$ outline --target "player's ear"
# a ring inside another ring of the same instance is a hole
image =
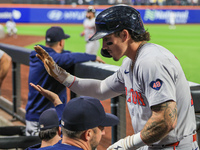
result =
[[[90,129],[86,130],[82,135],[82,138],[87,141],[89,141],[93,138],[93,134],[94,134],[92,129]]]
[[[63,38],[59,43],[59,44],[62,48],[64,46],[64,42],[65,42]]]
[[[128,30],[124,29],[125,30],[122,30],[120,35],[123,41],[127,40],[129,38],[129,34]]]

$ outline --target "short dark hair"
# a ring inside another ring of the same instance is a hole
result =
[[[136,42],[143,41],[150,41],[150,33],[147,31],[143,32],[145,33],[138,34],[131,30],[125,29],[128,30],[129,34],[130,34],[132,39]],[[121,31],[118,31],[114,33],[116,35],[114,36],[119,36],[119,33],[123,30],[119,30]]]
[[[55,42],[46,42],[46,45],[50,46],[48,47],[52,47],[56,45],[57,45],[58,42],[61,42],[59,41]]]
[[[71,131],[67,129],[62,126],[61,125],[62,133],[63,135],[73,139],[77,138],[81,138],[82,133],[86,131],[87,130],[81,131]],[[92,129],[94,132],[95,134],[97,132],[96,129],[97,128],[92,128]]]
[[[58,131],[59,131],[59,127],[53,127],[55,128],[43,130],[39,132],[39,138],[42,140],[46,141],[50,140],[55,137]]]
[[[62,133],[63,135],[73,139],[76,138],[80,138],[81,134],[85,131],[72,131],[68,130],[62,126],[61,127]]]

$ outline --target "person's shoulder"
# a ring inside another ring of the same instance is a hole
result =
[[[41,143],[40,143],[33,145],[25,149],[26,150],[36,150],[40,148],[41,147]]]
[[[83,150],[83,149],[78,147],[66,144],[59,143],[55,144],[55,145],[50,147],[47,149],[45,150],[58,150],[62,149],[67,150]]]

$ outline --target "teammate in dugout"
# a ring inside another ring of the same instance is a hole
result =
[[[65,51],[64,48],[65,43],[65,39],[68,39],[70,36],[64,33],[63,29],[61,27],[57,26],[53,26],[46,31],[46,46],[42,46],[40,47],[44,48],[55,61],[59,65],[68,71],[72,70],[72,68],[74,64],[88,61],[98,61],[104,63],[100,57],[99,56],[83,53],[73,53],[69,51]],[[29,81],[29,83],[32,82],[32,83],[41,85],[44,88],[56,93],[60,98],[64,105],[65,104],[67,99],[66,91],[66,87],[58,82],[47,73],[43,65],[39,59],[35,56],[37,52],[33,51],[32,51],[30,55]],[[39,117],[44,110],[54,107],[52,103],[47,99],[40,94],[39,92],[34,90],[33,87],[29,86],[28,101],[26,107],[26,134],[27,136],[32,135],[38,135],[39,131]]]
[[[181,66],[176,57],[167,49],[159,45],[146,42],[150,40],[150,34],[144,28],[142,20],[138,11],[131,6],[123,5],[115,5],[101,12],[96,19],[96,32],[90,40],[95,40],[103,38],[103,47],[101,51],[102,55],[106,57],[112,57],[116,62],[123,56],[127,56],[118,71],[104,80],[88,79],[81,79],[70,74],[58,66],[48,54],[41,48],[37,45],[35,48],[37,55],[43,62],[49,74],[76,93],[80,95],[88,95],[102,100],[114,97],[125,93],[128,107],[132,122],[132,124],[135,134],[126,137],[111,145],[107,150],[117,149],[130,150],[134,150],[139,148],[143,150],[161,149],[168,150],[198,150],[199,148],[196,139],[196,123],[193,104],[188,83]]]

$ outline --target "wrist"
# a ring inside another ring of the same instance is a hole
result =
[[[62,83],[64,85],[69,88],[72,86],[76,78],[76,77],[68,73],[68,75]]]
[[[137,148],[138,146],[138,148],[143,146],[146,145],[141,138],[141,133],[140,132],[136,134],[135,133],[133,138],[134,144]]]
[[[145,145],[146,145],[142,140],[140,134],[140,132],[131,136],[128,136],[126,137],[124,143],[125,141],[125,149],[128,150],[134,148],[132,149],[137,149]]]

